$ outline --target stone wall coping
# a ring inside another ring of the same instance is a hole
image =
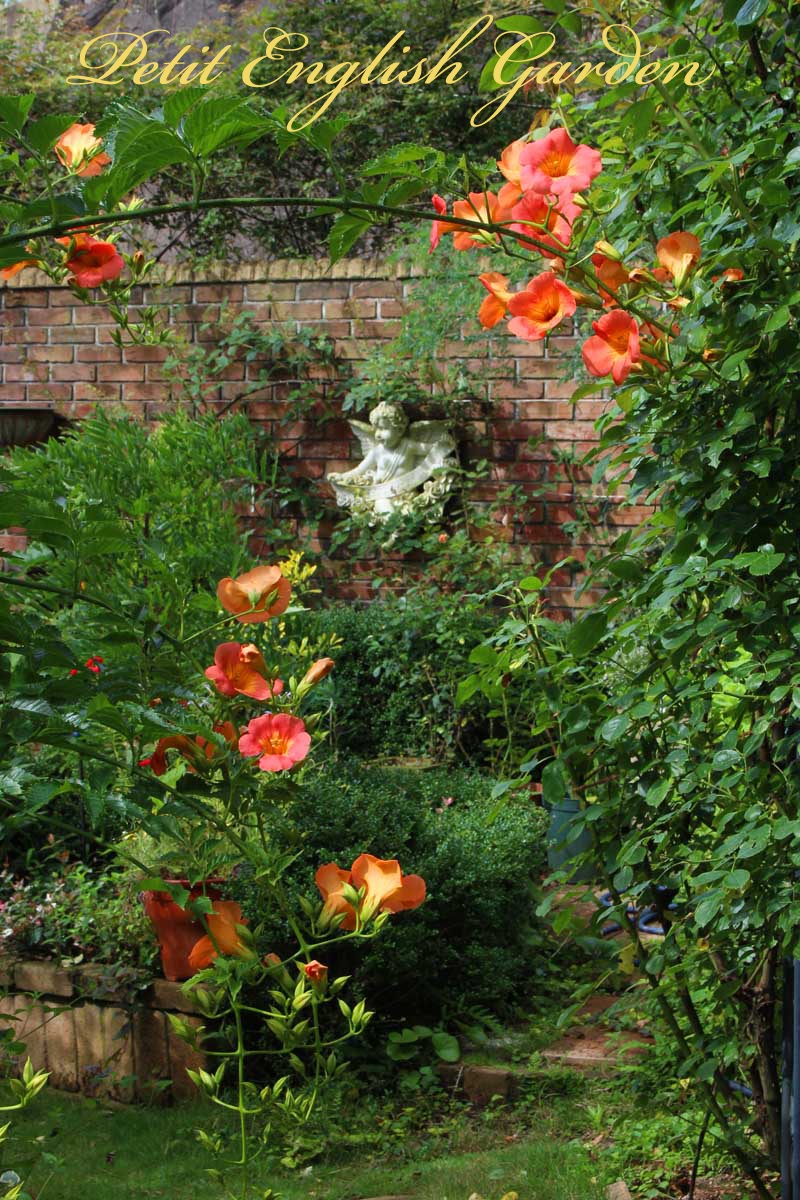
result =
[[[390,261],[386,259],[353,257],[332,262],[326,258],[281,258],[245,263],[217,261],[198,267],[181,264],[157,264],[144,285],[208,282],[251,282],[333,280],[407,279],[424,276],[424,270],[407,263]],[[43,271],[27,269],[4,284],[9,289],[49,288],[54,290],[66,285],[55,285]],[[481,269],[476,261],[476,270]]]
[[[76,966],[65,965],[58,960],[17,958],[4,954],[0,959],[0,987],[9,992],[24,993],[61,999],[89,1000],[99,1004],[125,1004],[126,996],[122,990],[102,987],[103,965],[98,963],[80,964]],[[197,1013],[201,1011],[190,996],[184,993],[180,983],[155,976],[148,988],[137,993],[137,1000],[148,1007],[162,1011],[175,1011],[185,1013]]]

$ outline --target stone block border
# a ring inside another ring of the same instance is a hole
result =
[[[182,993],[180,984],[157,978],[133,1000],[126,994],[106,985],[102,967],[92,964],[70,968],[53,961],[2,959],[0,965],[0,1031],[11,1025],[15,1041],[25,1044],[25,1052],[5,1060],[5,1068],[17,1072],[29,1056],[35,1069],[49,1071],[51,1087],[129,1103],[138,1100],[167,1102],[195,1097],[196,1090],[186,1071],[206,1067],[206,1055],[188,1046],[171,1028],[168,1013],[180,1013],[184,1021],[197,1027],[203,1023],[191,999]]]

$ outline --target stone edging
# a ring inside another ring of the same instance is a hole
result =
[[[142,1099],[192,1098],[197,1091],[185,1071],[205,1067],[207,1058],[176,1035],[167,1014],[180,1014],[183,1022],[196,1028],[203,1024],[194,1003],[182,993],[180,984],[157,978],[132,1002],[124,992],[103,986],[103,967],[92,964],[69,968],[52,961],[0,959],[0,987],[6,990],[0,998],[0,1029],[10,1023],[16,1041],[24,1043],[25,1051],[6,1064],[17,1072],[29,1056],[36,1070],[47,1070],[53,1087],[126,1102]]]

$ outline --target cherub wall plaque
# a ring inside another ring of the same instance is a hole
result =
[[[329,474],[328,479],[335,491],[338,503],[379,522],[396,513],[426,512],[435,520],[441,516],[445,500],[453,485],[454,471],[457,466],[456,445],[446,421],[423,420],[410,423],[402,409],[394,404],[383,402],[370,412],[368,423],[356,420],[349,421],[360,442],[363,459],[359,465],[347,472]]]

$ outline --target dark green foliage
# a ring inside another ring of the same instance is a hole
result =
[[[483,755],[482,741],[487,735],[487,723],[477,704],[465,712],[456,712],[455,693],[470,651],[491,629],[491,614],[487,607],[462,594],[449,594],[432,587],[419,586],[402,597],[376,601],[362,608],[338,603],[307,618],[314,634],[335,633],[344,639],[330,683],[333,697],[332,743],[340,753],[354,753],[361,757],[416,755],[478,757]]]
[[[246,558],[245,537],[234,508],[260,474],[257,435],[244,416],[192,418],[178,410],[151,431],[139,422],[99,412],[59,439],[52,439],[43,446],[13,453],[5,485],[35,498],[43,528],[26,519],[33,541],[50,547],[33,550],[51,583],[72,587],[75,568],[80,562],[82,583],[119,599],[133,588],[139,590],[149,612],[164,620],[181,618],[189,591],[196,587],[214,585],[219,577],[236,572]],[[57,513],[63,521],[62,537],[52,519]]]
[[[544,812],[525,803],[509,805],[493,819],[492,781],[473,772],[369,767],[338,761],[307,781],[291,812],[304,837],[301,856],[288,872],[291,885],[300,894],[317,895],[313,880],[317,867],[332,860],[347,868],[362,851],[399,860],[405,873],[424,876],[429,896],[420,909],[393,917],[378,939],[361,947],[343,949],[331,967],[332,973],[353,972],[371,1007],[394,1018],[435,1020],[445,1015],[456,1016],[480,1005],[497,1012],[523,996],[543,967],[544,928],[534,916],[537,882],[545,868]],[[280,950],[281,930],[266,913],[263,948]],[[247,883],[241,880],[243,906],[247,905]]]

